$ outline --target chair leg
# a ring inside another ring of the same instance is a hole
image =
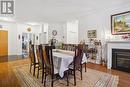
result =
[[[80,72],[81,74],[81,81],[82,79],[82,64],[81,66]]]
[[[43,84],[44,72],[44,68],[42,68],[42,82]]]
[[[51,87],[53,87],[53,78],[54,80],[53,76],[52,74],[52,76]]]
[[[39,78],[39,65],[38,67],[37,78]]]
[[[76,86],[76,80],[75,69],[74,72],[74,86]]]
[[[32,64],[30,64],[30,74],[31,72]]]
[[[44,87],[46,87],[46,73],[45,71],[45,76],[44,83]]]
[[[69,86],[69,71],[67,71],[67,77],[66,75],[67,79],[67,86]]]
[[[33,76],[35,76],[35,71],[36,65],[34,63],[34,67]]]

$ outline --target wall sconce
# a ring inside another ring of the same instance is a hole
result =
[[[31,32],[31,28],[30,27],[26,29],[28,30],[26,31]]]
[[[20,40],[20,35],[18,35],[18,39]]]
[[[36,36],[36,40],[38,40],[38,36]]]

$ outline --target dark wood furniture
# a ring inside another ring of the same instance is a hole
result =
[[[29,52],[30,64],[30,72],[31,74],[32,65],[33,67],[33,76],[35,76],[35,71],[37,67],[38,69],[38,62],[36,62],[36,58],[34,45],[30,45],[29,48]]]
[[[83,52],[84,54],[85,52],[85,55],[88,59],[87,52],[86,50],[88,49],[88,45],[82,44],[78,44],[78,46]],[[81,65],[84,65],[85,69],[85,73],[87,71],[86,66],[87,68],[87,63],[85,62]]]
[[[52,51],[52,46],[45,46],[45,48],[46,58],[44,58],[45,66],[45,76],[44,83],[44,87],[46,87],[46,79],[47,75],[51,75],[51,87],[53,87],[54,77],[54,68],[53,61],[52,56],[53,58]]]
[[[39,65],[38,68],[37,79],[39,76],[39,70],[42,70],[42,82],[43,84],[44,72],[45,68],[44,66],[44,62],[43,58],[44,60],[43,51],[43,46],[42,45],[38,45],[36,49],[37,56]]]
[[[75,53],[73,61],[70,65],[69,68],[69,72],[71,72],[71,73],[74,77],[74,86],[76,86],[76,72],[77,70],[80,71],[81,77],[81,81],[82,79],[82,64],[83,50],[79,47],[81,46],[76,46],[75,49]],[[73,73],[72,74],[72,72],[73,72]]]
[[[62,44],[62,50],[66,50],[75,51],[75,46],[78,44]],[[88,45],[86,44],[79,44],[77,45],[81,48],[79,49],[82,49],[88,59],[87,51],[88,49]],[[84,65],[85,69],[85,73],[87,70],[86,68],[87,64],[86,62],[85,62],[81,65]]]
[[[54,73],[54,67],[53,60],[53,56],[52,52],[53,46],[45,46],[45,48],[46,58],[44,58],[45,68],[45,76],[44,83],[44,87],[46,87],[46,79],[47,75],[51,75],[51,87],[53,87],[54,81],[55,81],[60,78],[57,76],[58,75]],[[68,71],[66,71],[65,74],[67,78],[67,87],[69,85],[68,76]]]

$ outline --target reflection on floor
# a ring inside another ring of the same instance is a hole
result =
[[[21,87],[18,81],[18,80],[15,75],[12,69],[12,67],[25,64],[29,64],[29,60],[28,58],[26,59],[13,61],[0,63],[0,87]],[[118,87],[130,87],[130,81],[129,83],[130,79],[130,73],[128,73],[116,70],[109,70],[105,67],[103,66],[90,63],[87,63],[87,67],[93,69],[98,70],[104,72],[110,73],[111,74],[118,75],[119,77],[119,82]]]
[[[16,55],[12,55],[8,56],[0,56],[0,63],[5,62],[13,61],[17,60],[26,59],[27,57],[28,56]]]

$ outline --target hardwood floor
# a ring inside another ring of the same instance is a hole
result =
[[[130,87],[130,73],[128,73],[116,70],[110,70],[105,67],[101,66],[102,65],[93,64],[89,63],[88,65],[87,63],[87,67],[93,69],[105,72],[112,74],[117,75],[119,76],[119,80],[118,87]]]
[[[0,87],[20,87],[20,85],[18,81],[13,72],[12,67],[15,66],[19,65],[28,64],[29,62],[29,60],[27,59],[22,59],[24,60],[20,60],[12,61],[8,62],[0,63]],[[89,63],[88,62],[87,67],[90,68],[101,71],[106,72],[112,74],[118,75],[119,77],[119,83],[118,87],[130,87],[130,73],[126,73],[121,71],[113,70],[108,70],[107,68],[100,65],[98,65]]]
[[[25,60],[19,60],[7,62],[0,63],[0,87],[20,87],[20,85],[18,81],[13,72],[12,67],[13,66],[15,66],[29,63],[28,59],[23,59]]]

